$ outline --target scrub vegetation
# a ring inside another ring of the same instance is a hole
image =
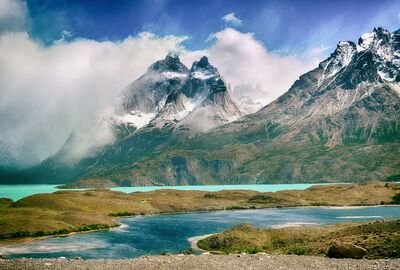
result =
[[[0,239],[12,239],[26,237],[38,237],[52,235],[66,234],[76,232],[107,229],[118,225],[117,217],[152,214],[222,210],[250,209],[282,207],[319,206],[360,206],[390,204],[398,204],[398,199],[400,192],[400,183],[369,182],[368,183],[325,185],[314,186],[305,190],[295,190],[264,193],[246,190],[233,190],[216,192],[171,190],[167,189],[147,192],[136,192],[128,194],[105,189],[93,190],[64,190],[49,194],[39,194],[27,197],[15,202],[9,199],[0,199]],[[293,249],[292,253],[300,252]]]

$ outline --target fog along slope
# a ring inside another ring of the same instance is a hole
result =
[[[19,174],[16,179],[12,178],[13,182],[23,182],[28,181],[48,183],[60,183],[73,181],[85,177],[103,177],[114,180],[120,184],[130,185],[133,178],[129,176],[115,176],[114,172],[123,172],[134,169],[136,161],[144,157],[156,157],[159,151],[167,150],[185,140],[207,132],[216,127],[233,121],[244,115],[245,110],[239,109],[228,93],[225,83],[216,68],[211,65],[206,57],[194,62],[190,70],[182,64],[177,56],[168,55],[165,59],[156,62],[149,67],[146,73],[129,85],[118,99],[113,112],[104,116],[99,120],[91,134],[90,140],[95,140],[99,129],[111,130],[115,139],[106,146],[93,148],[87,153],[79,153],[79,146],[81,141],[87,139],[78,132],[72,133],[68,140],[58,153],[36,166]],[[182,184],[193,184],[198,183],[198,179],[182,176]],[[159,184],[157,179],[144,179],[140,184]],[[178,178],[174,177],[166,181],[174,182]],[[81,154],[86,154],[85,158],[77,159]]]
[[[46,179],[69,181],[84,178],[109,179],[112,183],[131,185],[165,184],[264,183],[332,181],[396,180],[400,176],[400,129],[400,30],[392,33],[379,28],[362,36],[357,44],[350,41],[340,42],[333,53],[315,69],[301,76],[286,93],[254,114],[244,116],[230,97],[223,81],[215,68],[210,66],[206,58],[194,63],[190,71],[175,58],[169,57],[152,65],[147,72],[127,89],[118,113],[113,118],[114,129],[119,134],[117,142],[99,151],[96,155],[82,160],[70,167],[66,166],[61,154],[49,159],[32,171]],[[150,119],[141,126],[132,124],[139,113]]]

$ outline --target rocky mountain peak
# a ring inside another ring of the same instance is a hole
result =
[[[372,32],[366,33],[365,33],[360,37],[358,42],[359,46],[363,48],[364,49],[370,49],[376,47],[385,43],[389,42],[391,38],[391,33],[387,30],[384,29],[380,27],[376,28],[374,28]]]
[[[352,89],[362,82],[376,82],[380,81],[395,82],[400,82],[400,35],[397,31],[392,33],[380,27],[374,28],[372,32],[363,34],[359,39],[358,44],[350,41],[345,41],[339,42],[334,52],[324,61],[320,64],[319,69],[322,70],[321,76],[318,80],[318,86],[322,85],[328,80],[335,80],[337,84],[345,86],[348,89]]]
[[[289,113],[297,114],[305,108],[309,108],[304,113],[309,113],[311,106],[314,114],[319,113],[325,115],[327,111],[331,110],[330,114],[335,114],[344,108],[348,108],[353,104],[363,99],[371,96],[371,93],[381,85],[391,88],[393,93],[400,92],[398,82],[400,82],[400,63],[399,36],[398,32],[391,33],[384,29],[380,28],[376,28],[370,33],[363,34],[357,44],[350,41],[339,42],[334,52],[315,69],[301,76],[292,86],[287,93],[278,98],[276,102],[281,106],[288,103],[288,107],[285,110]],[[320,103],[324,103],[324,107],[319,107]],[[266,111],[262,108],[261,112]]]
[[[209,66],[209,62],[207,57],[205,56],[204,56],[198,61],[199,62],[195,61],[193,66],[197,65],[195,66],[198,68],[207,68],[205,67]]]
[[[206,80],[214,78],[220,76],[217,69],[209,63],[208,58],[204,55],[199,61],[195,61],[192,66],[190,71],[191,73],[191,77],[195,79],[202,80]]]
[[[125,90],[124,94],[121,98],[122,110],[116,113],[115,120],[118,126],[132,126],[139,130],[145,126],[161,128],[165,126],[174,127],[175,123],[187,118],[185,125],[191,129],[193,122],[190,115],[196,107],[203,107],[198,113],[203,113],[210,114],[210,117],[206,116],[202,121],[209,121],[208,127],[213,127],[236,119],[240,114],[236,106],[229,96],[225,84],[216,68],[210,64],[207,57],[203,56],[200,60],[193,63],[190,71],[180,61],[178,56],[169,54],[163,59],[156,62],[151,65],[146,73],[136,80]],[[217,114],[218,121],[213,120]],[[206,99],[209,102],[203,103]]]
[[[337,47],[333,53],[332,53],[328,59],[321,63],[324,69],[323,78],[331,77],[344,67],[348,65],[356,52],[356,44],[350,41],[342,41],[338,43]]]
[[[360,38],[358,44],[358,53],[364,53],[369,52],[372,54],[377,71],[381,79],[386,81],[393,82],[393,81],[400,82],[400,34],[398,30],[392,33],[380,27],[378,28],[374,28],[372,32],[363,34]]]
[[[390,61],[396,56],[395,52],[400,50],[400,35],[399,31],[400,29],[392,33],[385,29],[378,27],[380,28],[374,28],[372,32],[366,33],[362,35],[359,39],[358,44],[358,51],[369,50],[377,55],[381,58],[385,60]]]
[[[167,72],[171,72],[182,73],[184,74],[189,72],[188,68],[180,61],[179,56],[170,54],[168,54],[165,58],[165,59],[157,61],[150,66],[148,70],[148,72],[160,72],[158,73]]]

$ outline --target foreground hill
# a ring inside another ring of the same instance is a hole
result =
[[[242,252],[249,253],[265,252],[269,254],[289,254],[323,256],[327,256],[339,258],[347,257],[352,258],[364,258],[368,259],[389,258],[400,258],[400,220],[389,220],[383,221],[338,224],[315,227],[289,228],[279,229],[262,229],[249,225],[244,224],[236,226],[228,231],[208,237],[199,241],[198,245],[201,249],[218,251],[226,253],[238,253]],[[333,246],[333,242],[340,248],[343,253],[339,253]]]

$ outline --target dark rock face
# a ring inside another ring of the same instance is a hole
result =
[[[361,259],[368,253],[367,250],[359,246],[347,243],[345,243],[338,241],[333,241],[328,251],[327,256],[331,258],[344,258]]]
[[[168,71],[182,73],[188,73],[189,71],[187,67],[183,64],[180,61],[179,57],[176,55],[167,55],[165,59],[164,60],[160,60],[156,62],[150,66],[147,72],[156,72],[154,71],[160,72],[164,72]]]
[[[190,78],[183,87],[182,91],[187,97],[192,98],[198,95],[206,96],[212,92],[212,90],[218,82],[220,80],[222,80],[220,75],[217,69],[209,63],[208,58],[204,56],[199,61],[195,61],[192,66],[190,70]]]
[[[133,111],[136,111],[144,113],[154,113],[158,108],[163,106],[166,98],[169,95],[173,92],[179,90],[186,83],[189,72],[188,68],[183,64],[180,61],[178,56],[167,55],[165,59],[156,62],[150,66],[146,73],[132,83],[125,89],[118,108],[117,109],[117,113],[122,114],[129,113]]]

